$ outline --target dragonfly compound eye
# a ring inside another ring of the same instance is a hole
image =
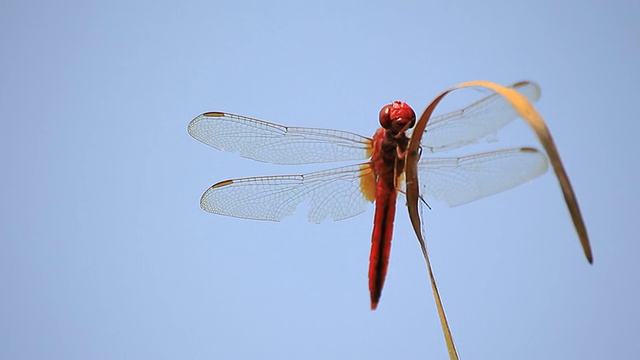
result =
[[[391,114],[393,108],[393,104],[388,104],[383,107],[380,111],[379,116],[379,121],[382,127],[386,129],[390,127],[392,123]]]

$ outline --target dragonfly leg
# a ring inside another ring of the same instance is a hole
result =
[[[408,123],[404,125],[396,135],[393,136],[397,139],[402,137],[405,136],[406,131],[414,125],[414,123],[412,122],[408,122]]]
[[[422,203],[430,210],[433,210],[427,202],[422,195],[419,195],[419,198]],[[400,194],[401,193],[406,196],[406,191],[399,188],[397,188],[397,190]]]

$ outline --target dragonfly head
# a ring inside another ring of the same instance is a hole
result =
[[[383,128],[397,132],[403,131],[414,126],[416,119],[415,111],[406,103],[401,101],[395,101],[391,104],[385,105],[381,110],[379,116],[380,123]]]

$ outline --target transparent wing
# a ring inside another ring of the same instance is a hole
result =
[[[306,205],[309,222],[319,223],[328,217],[337,220],[345,219],[363,213],[370,202],[363,191],[363,178],[368,177],[368,183],[372,184],[373,175],[370,163],[364,163],[300,175],[288,175],[253,177],[222,181],[209,188],[201,197],[201,208],[215,214],[251,219],[278,221],[298,211],[301,205]],[[418,167],[422,192],[428,202],[432,198],[445,202],[452,206],[457,206],[510,189],[538,177],[547,170],[548,162],[544,154],[533,148],[515,148],[459,157],[422,159],[419,163]]]
[[[361,178],[373,175],[370,163],[358,164],[300,175],[265,176],[245,178],[223,181],[212,186],[204,193],[201,199],[201,207],[206,211],[213,213],[241,218],[278,221],[294,213],[300,204],[307,203],[309,221],[319,223],[327,217],[337,220],[348,218],[364,212],[369,203],[361,189]]]
[[[240,153],[244,157],[259,161],[280,164],[302,164],[366,159],[370,156],[371,142],[369,138],[350,132],[327,129],[288,127],[251,118],[222,112],[209,112],[198,116],[192,120],[188,126],[188,131],[191,136],[204,143],[220,150]]]
[[[518,117],[516,112],[506,99],[497,94],[492,94],[460,110],[452,112],[430,119],[422,139],[422,147],[425,151],[432,152],[445,151],[473,143],[497,131]],[[529,101],[534,102],[540,98],[540,89],[537,84],[529,82],[520,82],[511,87],[525,96]]]
[[[299,164],[329,162],[366,159],[370,156],[371,142],[369,138],[350,132],[328,129],[293,127],[288,127],[252,118],[221,112],[209,112],[198,116],[191,121],[188,127],[189,134],[197,140],[220,150],[240,153],[241,156],[259,161],[280,164]],[[444,151],[473,143],[493,133],[515,119],[517,115],[509,103],[500,96],[492,94],[460,110],[432,118],[423,137],[422,144],[423,150],[431,152]],[[540,97],[540,89],[535,83],[523,82],[511,86],[533,102]]]
[[[428,202],[431,197],[445,202],[452,206],[457,206],[494,194],[507,190],[529,181],[545,173],[548,167],[548,161],[545,155],[536,149],[530,148],[516,148],[476,154],[455,158],[439,158],[421,159],[418,165],[420,189]]]

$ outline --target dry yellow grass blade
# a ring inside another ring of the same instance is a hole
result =
[[[420,154],[419,149],[421,139],[427,124],[435,108],[446,95],[455,90],[468,87],[483,87],[494,91],[508,100],[521,117],[528,122],[535,132],[544,148],[557,176],[568,208],[585,254],[589,263],[593,263],[593,257],[587,233],[576,198],[552,137],[543,119],[527,99],[515,90],[487,81],[472,81],[459,84],[443,92],[431,102],[419,119],[416,125],[410,141],[405,165],[407,205],[411,222],[423,252],[429,273],[431,284],[449,353],[451,359],[458,359],[458,357],[433,275],[424,239],[422,235],[421,222],[418,211],[419,187],[417,172],[417,166]]]
[[[430,281],[436,304],[441,325],[447,346],[449,356],[451,360],[457,360],[459,359],[451,333],[446,316],[437,287],[428,255],[426,244],[421,235],[418,236],[422,252],[425,259],[430,279]]]

